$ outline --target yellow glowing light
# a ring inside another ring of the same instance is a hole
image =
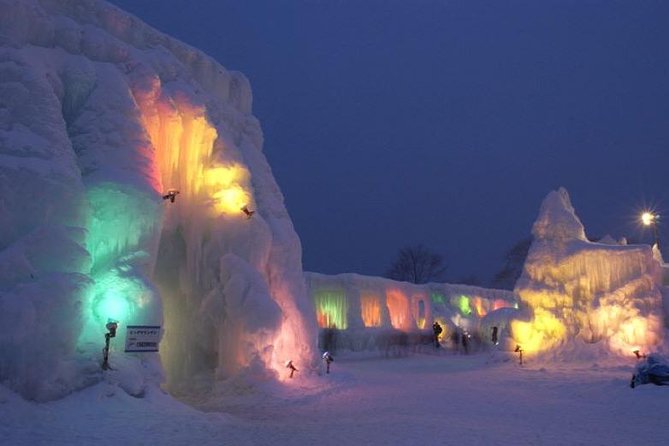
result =
[[[426,324],[426,310],[425,302],[423,299],[419,299],[418,301],[417,299],[417,313],[415,316],[417,328],[422,329],[424,329]]]
[[[250,175],[247,169],[238,164],[233,164],[229,166],[219,166],[208,170],[205,175],[205,182],[209,189],[213,191],[212,196],[214,200],[214,206],[218,213],[235,214],[241,214],[243,207],[247,205],[251,200],[251,194],[240,185],[246,183]]]
[[[655,223],[658,218],[658,216],[657,215],[650,212],[643,212],[641,216],[641,220],[644,226],[649,226]]]
[[[514,338],[518,343],[522,345],[525,352],[532,353],[548,350],[563,339],[566,331],[564,326],[553,314],[540,308],[535,308],[534,318],[531,322],[517,321],[511,321],[511,330]]]
[[[250,175],[248,170],[240,164],[221,165],[217,160],[214,151],[214,144],[218,138],[217,130],[208,122],[204,107],[188,103],[183,97],[167,98],[161,91],[160,82],[156,81],[152,86],[153,90],[136,94],[145,129],[154,148],[155,164],[160,177],[160,184],[153,185],[159,193],[163,193],[165,187],[177,188],[184,197],[176,202],[185,207],[205,203],[211,204],[216,215],[225,214],[242,214],[242,208],[253,202],[250,190]]]

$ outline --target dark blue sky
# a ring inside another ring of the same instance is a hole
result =
[[[250,80],[254,93],[254,114],[260,119],[265,135],[265,150],[303,245],[305,270],[328,273],[351,272],[381,275],[403,245],[422,243],[446,257],[451,281],[474,275],[487,282],[502,265],[504,252],[518,240],[528,235],[543,197],[551,190],[565,185],[589,236],[613,235],[651,242],[650,232],[641,230],[635,218],[643,206],[654,206],[669,221],[669,1],[568,0],[486,1],[466,0],[114,0],[116,4],[158,29],[208,53],[229,69],[242,71]],[[665,223],[661,234],[669,234],[669,223]]]

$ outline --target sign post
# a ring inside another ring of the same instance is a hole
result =
[[[125,352],[158,352],[161,332],[161,326],[128,325],[127,327],[125,347]]]

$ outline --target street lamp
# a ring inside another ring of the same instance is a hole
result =
[[[644,226],[651,226],[653,227],[655,243],[659,250],[659,236],[658,227],[660,215],[656,214],[648,211],[642,213],[641,217],[641,221]]]

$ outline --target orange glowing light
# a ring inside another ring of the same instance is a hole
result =
[[[496,310],[503,308],[513,308],[514,305],[502,299],[495,299],[493,302],[492,307],[493,311]]]
[[[478,317],[484,317],[487,313],[487,308],[486,310],[487,303],[480,297],[474,297],[472,300],[473,305],[475,310]]]
[[[361,316],[365,327],[378,327],[382,325],[381,310],[381,304],[380,299],[377,295],[371,294],[362,294],[360,298],[361,308]]]
[[[188,103],[183,96],[167,97],[161,89],[160,81],[156,79],[150,86],[149,91],[134,91],[135,97],[138,103],[144,127],[154,149],[154,162],[160,174],[160,184],[153,185],[159,193],[163,190],[163,185],[178,189],[183,198],[176,201],[183,206],[190,207],[203,204],[211,205],[215,215],[228,214],[242,214],[241,208],[253,202],[250,190],[250,172],[239,163],[222,164],[214,153],[214,144],[218,138],[217,130],[207,120],[205,107]]]
[[[427,311],[426,300],[423,296],[417,295],[419,296],[413,296],[412,300],[413,302],[414,318],[416,323],[416,327],[420,329],[424,329],[426,325],[426,320],[427,318],[426,313]]]
[[[400,290],[387,290],[386,302],[392,326],[396,329],[401,330],[408,330],[409,316],[410,307],[409,306],[409,302],[406,296]]]

